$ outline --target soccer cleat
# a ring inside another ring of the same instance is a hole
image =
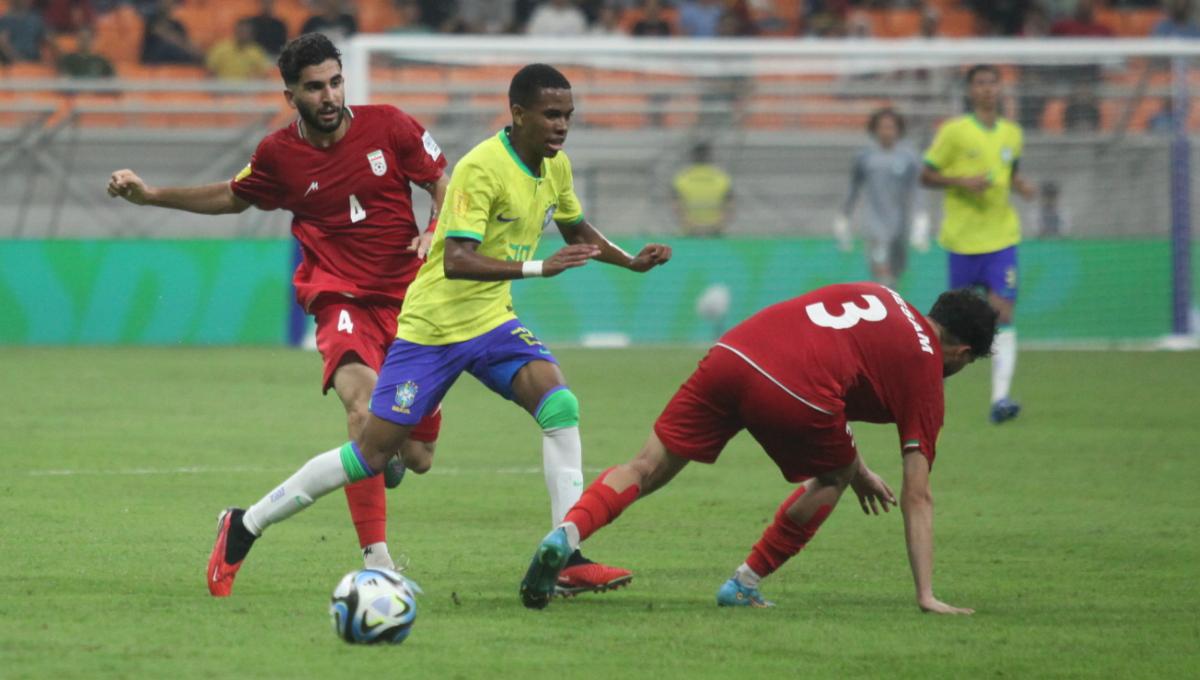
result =
[[[520,586],[520,596],[525,607],[533,609],[544,609],[555,591],[556,583],[572,552],[564,528],[555,528],[543,539],[537,548]]]
[[[1013,419],[1017,417],[1021,408],[1019,404],[1008,398],[1003,398],[992,404],[990,414],[990,421],[994,424],[1000,424]]]
[[[396,488],[402,482],[406,472],[406,468],[399,455],[390,458],[384,469],[385,488],[390,489]]]
[[[766,601],[759,592],[757,588],[748,587],[742,584],[735,578],[729,578],[719,589],[716,596],[718,606],[727,607],[741,607],[766,608],[775,606],[773,602]]]
[[[563,597],[570,597],[585,592],[594,592],[598,593],[616,589],[627,585],[632,581],[633,575],[631,571],[594,562],[582,557],[579,563],[567,566],[559,573],[553,594]]]
[[[232,564],[226,563],[227,546],[232,521],[240,521],[244,511],[236,508],[228,508],[220,513],[218,517],[217,536],[208,563],[206,578],[210,594],[215,597],[228,597],[231,593],[234,580],[239,569],[244,559]]]

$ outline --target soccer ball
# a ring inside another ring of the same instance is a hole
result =
[[[383,643],[400,644],[410,635],[417,611],[415,595],[407,580],[397,572],[384,569],[363,569],[345,575],[333,591],[330,607],[330,614],[335,633],[348,643],[368,644]]]

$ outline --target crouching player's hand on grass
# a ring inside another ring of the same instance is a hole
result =
[[[931,596],[918,600],[918,605],[923,612],[939,614],[964,615],[969,615],[974,613],[974,609],[956,607],[943,602]]]

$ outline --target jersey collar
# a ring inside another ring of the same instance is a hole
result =
[[[969,113],[968,117],[982,130],[989,133],[994,132],[997,128],[1001,117],[998,115],[994,124],[990,127],[986,125],[976,117],[974,113]]]
[[[508,133],[510,128],[506,127],[499,132],[498,136],[507,151],[513,160],[523,172],[532,178],[537,179],[541,178],[532,172],[516,152],[510,141]]]

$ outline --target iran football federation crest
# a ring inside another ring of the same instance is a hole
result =
[[[408,413],[410,408],[413,404],[418,390],[418,385],[411,381],[407,381],[396,387],[393,411]]]
[[[386,160],[382,151],[378,149],[367,154],[367,158],[370,163],[372,172],[377,176],[383,176],[387,170],[387,165]]]

